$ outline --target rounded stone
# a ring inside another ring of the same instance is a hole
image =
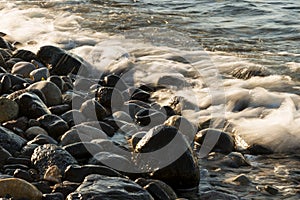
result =
[[[34,126],[29,128],[24,132],[26,133],[26,137],[28,138],[32,138],[32,139],[36,136],[40,134],[48,135],[47,131],[44,129],[38,126]]]
[[[26,140],[8,129],[4,128],[5,127],[0,126],[0,146],[1,146],[7,150],[10,153],[14,155],[17,151],[21,150],[22,147],[26,144]]]
[[[46,68],[38,68],[40,69],[36,69],[30,72],[29,76],[33,81],[38,82],[36,81],[46,80],[50,75],[49,70]]]
[[[21,75],[25,78],[29,78],[30,77],[29,75],[32,71],[36,69],[35,65],[29,62],[19,62],[17,63],[13,66],[13,67],[11,71],[12,74],[17,74]]]
[[[62,95],[61,91],[53,82],[47,81],[39,81],[29,86],[28,89],[37,89],[41,90],[44,95],[46,99],[46,104],[47,106],[51,106],[58,105],[62,103]]]
[[[0,97],[0,111],[1,115],[0,116],[0,123],[2,123],[11,120],[15,119],[18,115],[19,111],[19,107],[17,103],[16,102],[6,98],[2,97]]]
[[[80,110],[83,114],[84,116],[88,118],[96,121],[99,120],[103,120],[107,115],[108,114],[106,109],[98,102],[92,99],[85,101],[81,106]]]

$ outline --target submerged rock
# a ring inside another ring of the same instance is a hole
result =
[[[76,190],[76,191],[68,195],[67,200],[74,200],[79,199],[86,200],[91,199],[114,200],[124,199],[129,200],[154,200],[152,196],[144,189],[140,186],[132,181],[128,179],[117,177],[111,177],[93,174],[86,177],[84,181]]]

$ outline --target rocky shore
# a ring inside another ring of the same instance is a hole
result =
[[[270,185],[257,184],[248,173],[253,172],[260,173],[253,164],[251,155],[270,155],[272,151],[260,146],[252,146],[245,150],[239,151],[231,134],[220,130],[209,128],[210,120],[195,125],[180,114],[182,110],[191,108],[181,97],[173,97],[170,105],[160,105],[151,97],[152,93],[164,87],[170,82],[178,84],[177,78],[166,76],[160,79],[156,85],[131,85],[123,76],[128,68],[116,68],[104,72],[97,77],[90,70],[88,65],[80,58],[54,46],[42,46],[36,53],[22,49],[17,49],[3,37],[0,37],[0,156],[0,199],[31,199],[35,200],[46,199],[52,200],[101,199],[137,199],[141,200],[194,199],[254,199],[258,195],[273,199],[280,196],[280,189]],[[220,135],[209,155],[200,159],[199,153],[206,136]],[[292,198],[299,193],[299,189],[292,192]]]

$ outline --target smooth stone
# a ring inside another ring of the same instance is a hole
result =
[[[107,110],[98,102],[92,99],[85,101],[81,106],[80,110],[83,114],[83,115],[89,119],[96,121],[100,121],[104,119],[108,114]]]
[[[63,134],[60,138],[60,146],[66,146],[74,143],[81,142],[90,142],[92,139],[93,138],[85,134],[83,134],[78,131],[74,129],[70,129],[70,130]]]
[[[73,164],[77,164],[77,162],[69,152],[68,152],[62,148],[52,144],[44,144],[46,145],[38,146],[34,151],[34,152],[31,157],[31,161],[33,165],[38,170],[40,174],[44,174],[48,168],[54,165],[56,165],[61,172],[64,172],[67,166]]]
[[[32,58],[31,63],[35,65],[37,69],[40,68],[45,68],[47,67],[40,62],[35,59],[33,59]]]
[[[5,127],[0,126],[0,146],[1,146],[5,149],[10,153],[13,155],[18,151],[20,151],[22,147],[26,144],[27,141],[23,138],[19,136],[13,132],[8,129],[4,128]]]
[[[37,182],[32,182],[33,185],[39,190],[43,193],[51,193],[52,189],[49,182],[47,181],[39,181]]]
[[[21,158],[9,157],[6,162],[6,164],[20,164],[28,166],[32,165],[31,164],[31,163],[30,159],[25,158]]]
[[[67,131],[69,130],[69,127],[67,123],[62,119],[59,116],[51,114],[46,114],[37,119],[37,120],[41,125],[41,127],[45,129],[49,135],[50,136],[56,140],[61,136]]]
[[[20,89],[22,90],[18,90],[8,95],[7,98],[12,99],[10,100],[15,100],[17,99],[23,94],[27,92],[30,93],[37,95],[43,102],[44,104],[46,101],[44,94],[39,90],[37,89],[27,90],[29,89]]]
[[[62,194],[63,194],[63,199],[65,199],[68,195],[76,190],[80,184],[78,183],[71,182],[67,181],[63,181],[62,183],[55,184],[53,187],[52,193],[56,193],[58,192]],[[81,183],[83,180],[80,182]]]
[[[58,105],[49,107],[50,112],[53,114],[57,115],[61,115],[69,111],[70,109],[71,111],[71,105],[67,104],[60,104],[62,105]]]
[[[20,49],[16,51],[12,56],[12,58],[17,58],[22,59],[22,60],[27,62],[31,62],[31,60],[35,60],[37,59],[36,55],[32,52],[28,50]]]
[[[136,146],[141,139],[145,136],[147,132],[143,131],[139,132],[138,132],[133,135],[130,140],[130,144],[131,144],[133,149],[135,149]]]
[[[77,188],[75,192],[69,194],[66,200],[74,200],[79,198],[86,199],[93,199],[114,200],[124,199],[131,200],[154,200],[154,198],[145,190],[140,186],[132,181],[128,179],[117,177],[111,177],[100,175],[93,174],[86,177],[83,183]]]
[[[124,99],[121,92],[117,88],[107,87],[99,87],[96,93],[96,100],[107,109],[113,111],[121,110],[120,109],[124,103]]]
[[[241,174],[237,176],[232,178],[227,179],[223,182],[227,183],[231,183],[236,185],[245,186],[250,184],[251,182],[251,181],[245,174]]]
[[[36,69],[35,65],[31,64],[33,63],[27,62],[19,62],[17,63],[16,63],[13,67],[11,71],[12,74],[15,74],[22,75],[22,77],[27,78],[31,77],[29,75],[32,71]]]
[[[279,191],[278,190],[278,189],[272,186],[267,185],[267,186],[264,187],[264,190],[270,194],[273,195],[277,195]]]
[[[27,143],[28,144],[36,144],[40,145],[47,144],[53,144],[57,145],[58,144],[56,140],[55,140],[51,137],[47,135],[41,134],[38,135]]]
[[[59,168],[55,165],[51,165],[53,166],[49,166],[46,171],[43,177],[43,179],[50,182],[59,183],[61,182],[61,172]]]
[[[17,100],[16,100],[19,106],[20,112],[20,114],[27,117],[31,119],[35,119],[42,116],[46,114],[51,114],[49,110],[42,100],[35,94],[33,93],[26,92],[19,96]]]
[[[102,85],[108,87],[116,87],[118,90],[123,91],[127,89],[128,87],[122,78],[122,77],[119,76],[114,74],[109,74],[103,78],[103,82]]]
[[[91,85],[95,84],[95,82],[89,79],[85,78],[78,78],[74,81],[73,85],[74,83],[74,87],[73,89],[77,91],[89,92],[90,86],[93,86]]]
[[[113,113],[112,116],[113,118],[119,120],[124,121],[130,123],[134,121],[132,119],[126,112],[122,111],[117,111]]]
[[[201,130],[201,131],[196,134],[195,138],[195,142],[196,142],[201,145],[202,145],[205,140],[213,140],[216,142],[210,148],[211,148],[211,151],[216,152],[227,154],[234,151],[235,149],[235,143],[233,138],[230,134],[217,129],[208,128],[208,129]],[[205,147],[208,148],[209,148],[209,147]]]
[[[40,145],[34,144],[28,144],[22,148],[21,152],[21,156],[25,158],[29,158],[30,159],[35,149],[36,148]]]
[[[35,186],[28,182],[24,180],[17,178],[9,178],[5,179],[0,179],[0,196],[5,196],[8,194],[16,199],[26,198],[32,200],[41,200],[42,198],[42,192],[38,190]]]
[[[175,96],[171,98],[168,106],[170,106],[177,115],[181,115],[181,112],[184,110],[197,110],[199,109],[198,106],[193,103],[189,101],[184,97],[180,96]]]
[[[24,132],[26,133],[26,137],[31,140],[32,139],[36,137],[36,136],[41,134],[44,135],[48,135],[47,131],[44,129],[38,126],[33,126],[29,128]]]
[[[50,75],[49,70],[46,68],[38,68],[40,69],[36,69],[30,72],[29,76],[34,82],[43,81],[47,79]]]
[[[66,112],[60,116],[63,120],[67,122],[69,126],[73,126],[77,124],[81,124],[82,122],[86,121],[86,119],[84,115],[78,110],[72,109],[74,110],[70,110]]]
[[[14,172],[13,176],[15,177],[13,178],[19,178],[29,182],[32,182],[33,180],[33,179],[28,171],[29,170],[20,169],[16,169]]]
[[[187,86],[190,84],[185,81],[184,76],[177,74],[179,75],[171,75],[167,74],[165,75],[161,75],[163,76],[159,77],[156,83],[157,86],[159,87],[163,86],[164,87],[176,87],[180,88],[186,86]]]
[[[115,132],[114,128],[110,125],[102,121],[92,121],[88,122],[85,122],[80,125],[86,125],[94,127],[101,130],[105,132],[107,136],[112,137],[113,137]]]
[[[13,170],[18,169],[22,169],[27,170],[30,168],[28,166],[21,164],[7,164],[3,166],[4,171],[5,170],[10,169],[15,169]]]
[[[2,123],[11,120],[15,119],[18,115],[19,111],[19,107],[17,103],[11,100],[4,97],[0,97],[0,111],[1,115],[0,116],[0,123]]]
[[[186,134],[185,136],[189,143],[192,143],[197,132],[197,127],[189,121],[185,117],[177,115],[174,115],[170,117],[164,122],[164,125],[171,126],[173,126],[177,128],[181,133]]]
[[[63,149],[64,149],[70,153],[74,158],[79,159],[83,159],[83,158],[87,159],[91,157],[99,152],[103,151],[103,148],[99,145],[94,143],[88,142],[79,142],[71,144],[70,144],[63,147]]]
[[[12,157],[11,153],[6,150],[6,149],[1,146],[0,147],[0,156],[1,154],[0,159],[0,167],[1,167],[7,163],[8,158]]]
[[[167,116],[160,112],[155,110],[149,109],[143,109],[136,113],[135,117],[135,121],[138,125],[143,126],[147,126],[151,128],[158,125],[163,124],[164,122],[167,118]]]
[[[13,47],[11,43],[6,40],[1,36],[0,39],[0,48],[6,49],[13,50]]]
[[[48,77],[47,81],[51,81],[52,82],[62,91],[64,90],[64,86],[65,82],[61,77],[56,75],[51,75],[53,76]]]
[[[211,190],[212,191],[208,191],[206,192],[200,193],[200,200],[214,200],[218,199],[223,200],[239,200],[239,198],[237,196],[225,193],[219,191]]]
[[[63,200],[65,199],[63,194],[58,192],[54,192],[56,193],[43,194],[43,200]]]
[[[174,127],[167,126],[163,125],[159,125],[149,130],[146,134],[138,143],[134,151],[137,155],[134,159],[137,165],[142,169],[146,169],[150,172],[152,172],[150,177],[156,179],[161,180],[165,182],[171,186],[176,189],[180,189],[193,188],[198,187],[200,179],[200,174],[197,160],[194,156],[190,145],[180,132]],[[161,149],[161,148],[165,148],[163,152],[158,154],[152,153],[146,157],[144,153],[154,152]]]
[[[0,84],[1,82],[1,93],[9,93],[12,87],[12,82],[9,76],[5,75],[1,78]]]
[[[58,105],[62,103],[62,95],[61,91],[53,82],[47,81],[40,81],[35,83],[34,83],[27,88],[28,89],[37,89],[41,90],[44,95],[46,99],[46,104],[47,106],[51,106]]]
[[[13,131],[13,132],[17,133],[16,129],[17,131],[18,129],[24,131],[28,128],[28,123],[29,121],[27,117],[23,116],[24,117],[20,117],[14,120],[11,120],[4,123],[2,123],[2,126]]]
[[[144,109],[149,109],[151,108],[150,105],[140,101],[136,100],[131,100],[124,103],[123,111],[129,114],[132,119],[134,119],[136,114],[141,110]]]
[[[130,98],[130,99],[135,100],[143,101],[144,102],[148,102],[150,97],[151,97],[150,93],[147,92],[140,89],[139,89],[135,91],[134,91]]]
[[[163,182],[159,180],[149,179],[139,178],[134,181],[137,183],[149,192],[154,198],[154,199],[161,200],[172,200],[177,199],[177,196],[175,192],[170,186]]]
[[[84,134],[89,136],[93,139],[105,139],[107,138],[107,134],[101,129],[98,129],[102,127],[99,127],[99,128],[83,124],[79,124],[71,128],[77,130],[80,134]]]
[[[96,174],[113,177],[124,177],[124,176],[115,170],[111,168],[104,166],[94,165],[88,164],[90,165],[85,165],[81,166],[77,165],[71,165],[66,168],[64,175],[64,179],[69,181],[72,182],[82,183],[83,182],[85,177],[91,174]]]
[[[232,152],[230,153],[223,158],[221,162],[222,164],[223,165],[234,168],[244,167],[248,166],[252,166],[250,164],[241,153],[237,152]]]
[[[96,154],[91,158],[90,159],[88,163],[90,164],[97,165],[102,165],[107,166],[116,170],[119,171],[127,172],[128,170],[133,168],[133,163],[127,158],[121,155],[116,154],[112,152],[107,152],[103,151]]]
[[[253,144],[251,145],[246,149],[248,150],[250,154],[255,155],[264,155],[273,154],[274,152],[270,149],[264,146],[257,144]]]

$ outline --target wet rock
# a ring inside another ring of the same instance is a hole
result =
[[[78,73],[82,75],[87,75],[87,71],[86,67],[81,60],[61,49],[57,47],[53,46],[42,46],[37,53],[37,55],[38,59],[42,61],[45,65],[49,66],[51,75],[52,74],[59,75],[68,75],[69,73],[76,74]]]
[[[61,115],[61,118],[68,123],[69,126],[74,126],[76,124],[80,124],[85,121],[86,121],[86,119],[84,115],[78,110],[72,109],[74,110],[70,110]]]
[[[64,172],[67,166],[73,164],[77,164],[77,161],[65,150],[60,147],[57,146],[52,144],[44,144],[46,145],[39,146],[35,149],[33,154],[31,158],[32,163],[35,167],[38,171],[39,170],[40,174],[44,174],[48,168],[54,165],[56,165],[61,172]]]
[[[154,199],[161,200],[172,200],[177,199],[177,195],[176,194],[170,186],[163,182],[158,180],[150,179],[146,179],[140,178],[136,180],[135,181],[135,182],[142,186],[145,189],[149,192]]]
[[[108,75],[103,78],[103,82],[102,85],[108,87],[116,87],[118,90],[123,91],[127,89],[127,85],[126,84],[120,76],[114,74],[110,74]]]
[[[19,199],[24,198],[34,200],[41,200],[42,198],[42,192],[39,191],[36,187],[24,180],[16,178],[7,178],[5,179],[0,179],[0,196],[6,196],[7,194],[15,198],[15,199]]]
[[[63,148],[71,154],[74,158],[79,159],[87,159],[91,157],[99,152],[103,151],[103,148],[99,145],[94,143],[88,142],[78,142],[76,143],[70,144],[63,147]]]
[[[205,140],[212,140],[216,142],[212,144],[213,146],[207,148],[211,148],[211,151],[215,152],[219,152],[227,154],[235,150],[235,146],[234,139],[227,133],[220,130],[210,128],[202,130],[196,134],[195,138],[195,142],[196,142],[201,145],[202,145]]]
[[[17,130],[25,131],[28,127],[28,118],[23,116],[23,117],[18,118],[15,120],[8,121],[2,124],[2,126],[6,128],[11,130],[16,133],[18,132]]]
[[[11,71],[12,74],[16,74],[20,75],[25,78],[29,78],[30,77],[29,75],[32,71],[36,69],[36,68],[32,63],[28,62],[20,62],[16,63],[13,67]]]
[[[47,131],[44,131],[46,130],[38,126],[34,126],[29,128],[25,131],[26,135],[26,139],[27,138],[30,140],[34,138],[38,135],[42,134],[43,135],[48,135]]]
[[[46,68],[38,68],[40,69],[36,69],[30,72],[29,77],[35,82],[41,81],[42,80],[46,80],[50,75],[49,70]]]
[[[24,93],[17,98],[19,99],[16,100],[19,106],[20,114],[29,118],[34,119],[35,119],[42,116],[46,114],[50,114],[50,112],[46,105],[44,103],[36,94],[26,92]]]
[[[64,195],[62,193],[56,192],[55,193],[45,194],[43,194],[43,200],[64,200]]]
[[[241,174],[235,177],[231,178],[225,180],[225,183],[232,183],[237,185],[244,186],[248,185],[252,182],[251,181],[245,174]]]
[[[61,136],[60,141],[60,145],[62,146],[66,146],[74,143],[81,142],[90,142],[92,139],[93,138],[85,134],[80,133],[78,130],[72,129],[71,129]]]
[[[86,92],[88,92],[90,88],[95,82],[89,79],[83,78],[78,78],[74,81],[73,85],[74,83],[74,90]]]
[[[119,120],[124,121],[130,123],[134,121],[132,119],[126,112],[122,111],[117,111],[112,114],[113,118]]]
[[[184,79],[184,78],[181,74],[179,75],[175,75],[177,74],[171,75],[167,74],[162,76],[157,80],[157,81],[156,85],[158,86],[171,87],[176,87],[180,88],[188,85],[188,84]]]
[[[56,193],[58,192],[62,194],[63,194],[64,199],[63,197],[64,200],[68,195],[76,190],[80,184],[78,183],[71,182],[67,181],[62,182],[64,183],[55,184],[53,187],[52,193]],[[83,178],[81,182],[80,183],[85,179]]]
[[[64,174],[64,179],[69,181],[74,182],[80,183],[83,182],[85,177],[91,174],[96,174],[113,177],[124,177],[124,176],[115,170],[111,168],[105,167],[107,166],[91,165],[85,165],[81,166],[77,165],[71,165],[67,167]]]
[[[60,183],[61,181],[61,177],[62,177],[60,169],[55,165],[51,165],[53,166],[48,167],[45,173],[43,178],[44,180],[56,183]]]
[[[131,137],[130,142],[132,146],[132,147],[134,150],[136,146],[141,139],[145,136],[147,132],[142,131],[137,133],[136,133]]]
[[[149,102],[149,99],[151,95],[149,95],[151,94],[147,92],[140,89],[136,90],[135,90],[131,96],[131,98],[129,99],[142,101],[145,102]]]
[[[248,79],[252,77],[259,76],[263,77],[266,76],[270,75],[270,72],[265,68],[256,66],[252,66],[250,67],[242,67],[236,68],[230,73],[233,77],[241,79]]]
[[[94,127],[99,129],[105,132],[107,136],[111,137],[113,136],[115,132],[114,128],[110,125],[104,122],[100,121],[93,121],[89,122],[85,122],[80,125],[86,125]]]
[[[239,200],[239,198],[238,197],[234,195],[221,192],[213,190],[209,191],[201,193],[200,194],[200,200],[214,200],[218,199],[227,200]]]
[[[96,93],[96,100],[107,109],[113,111],[120,110],[121,106],[122,107],[124,100],[122,94],[118,89],[110,87],[99,87]]]
[[[160,112],[152,109],[141,109],[140,111],[135,114],[135,121],[138,125],[142,126],[146,126],[153,127],[164,123],[164,122],[167,118],[167,116]]]
[[[31,163],[30,159],[24,158],[19,158],[11,157],[7,160],[6,164],[20,164],[28,166],[32,165],[31,164]]]
[[[2,76],[0,83],[1,83],[1,93],[9,93],[12,87],[12,83],[10,77],[6,75]]]
[[[46,104],[47,106],[51,106],[58,105],[62,103],[62,94],[59,88],[53,83],[49,81],[39,81],[29,86],[27,89],[37,89],[41,90],[44,95],[46,99]]]
[[[83,115],[89,119],[95,120],[95,121],[99,120],[99,121],[104,119],[108,114],[107,110],[98,102],[92,99],[85,101],[81,106],[80,110],[83,114]]]
[[[221,163],[226,166],[234,168],[238,168],[244,166],[251,166],[246,160],[242,154],[238,152],[231,152],[231,153],[225,156]]]
[[[0,127],[0,146],[1,146],[7,150],[10,153],[14,155],[17,151],[20,151],[22,147],[26,144],[26,140],[23,138],[17,135],[11,131],[1,126]]]
[[[189,101],[185,98],[181,96],[175,96],[173,97],[172,97],[169,103],[169,105],[177,115],[181,115],[181,112],[184,110],[197,110],[199,109],[198,106],[193,103]]]
[[[6,40],[2,37],[0,37],[0,48],[6,49],[13,50],[12,44],[11,44]]]
[[[37,59],[35,54],[32,52],[28,50],[20,49],[16,51],[12,56],[12,58],[19,58],[27,62],[31,62],[31,60],[35,60]]]
[[[29,158],[30,159],[35,149],[36,148],[40,145],[34,144],[28,144],[22,148],[21,153],[22,157],[27,158]]]
[[[130,180],[118,177],[111,177],[99,175],[90,175],[85,178],[83,183],[78,187],[76,191],[67,196],[67,200],[71,200],[80,198],[85,199],[106,199],[115,200],[119,199],[138,200],[153,200],[153,197],[145,190],[134,182]]]
[[[51,137],[47,135],[43,134],[40,134],[38,135],[27,143],[28,144],[36,144],[40,145],[47,144],[57,144],[57,141],[55,140]]]
[[[71,105],[67,104],[60,104],[62,105],[58,105],[49,107],[50,112],[53,114],[57,115],[61,115],[66,112],[67,112],[71,109]]]
[[[48,181],[40,181],[36,182],[32,182],[33,185],[39,190],[43,193],[51,193],[52,190]]]
[[[63,91],[65,82],[64,81],[61,77],[56,75],[54,75],[50,76],[47,80],[47,81],[51,81],[52,82],[62,91]]]
[[[268,185],[264,187],[264,190],[270,194],[273,195],[277,195],[279,191],[278,190],[277,188],[276,188]]]
[[[149,130],[145,136],[138,142],[134,151],[138,154],[135,159],[136,162],[139,167],[148,169],[151,173],[152,178],[161,180],[172,186],[174,188],[180,189],[197,187],[199,183],[200,175],[198,166],[197,161],[187,141],[179,131],[174,127],[162,125],[153,128]],[[161,150],[161,148],[164,148],[163,152],[155,153],[155,151]],[[147,156],[144,154],[150,152],[154,152]]]
[[[17,103],[9,99],[2,97],[0,97],[0,111],[1,115],[0,116],[0,123],[1,123],[14,119],[18,116],[19,111],[19,107]]]
[[[188,135],[185,135],[189,143],[191,143],[194,139],[195,136],[197,132],[197,127],[186,119],[186,118],[183,117],[178,115],[175,115],[170,117],[163,123],[168,126],[173,126],[177,128],[180,132]]]
[[[41,124],[41,127],[45,129],[49,135],[50,136],[56,140],[67,131],[69,130],[69,127],[67,123],[62,119],[56,115],[50,114],[46,114],[36,120]]]
[[[17,168],[14,172],[13,176],[16,178],[19,178],[29,182],[32,182],[33,180],[33,179],[28,171],[29,170],[18,169]]]
[[[261,145],[257,144],[253,144],[247,148],[247,150],[251,153],[249,154],[256,155],[264,155],[273,154],[274,152],[270,149]]]
[[[10,153],[5,149],[1,146],[0,147],[0,156],[1,154],[0,159],[0,167],[1,167],[5,164],[6,164],[7,159],[11,157],[12,157],[11,153]]]

